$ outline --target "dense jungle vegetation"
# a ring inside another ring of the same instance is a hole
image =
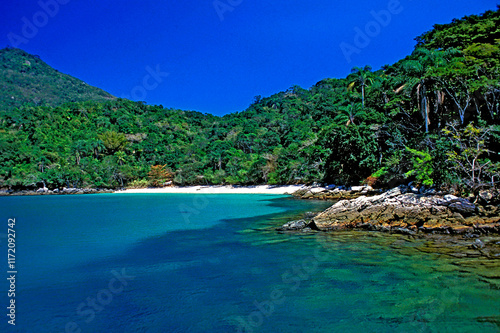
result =
[[[320,182],[351,185],[365,183],[378,187],[387,187],[412,181],[426,187],[449,187],[469,191],[498,185],[500,173],[500,7],[495,11],[454,20],[449,24],[440,25],[416,38],[417,44],[412,54],[394,64],[375,70],[370,67],[356,68],[346,77],[324,79],[308,90],[297,86],[268,97],[257,97],[247,110],[221,117],[118,99],[92,88],[91,92],[77,82],[67,84],[54,76],[55,71],[39,59],[17,49],[0,50],[2,97],[26,94],[41,75],[44,79],[37,84],[37,92],[56,92],[62,96],[51,95],[50,102],[26,103],[22,106],[2,100],[0,123],[0,188],[85,187],[161,186],[171,180],[176,184],[290,184]],[[11,83],[21,87],[16,92]],[[84,101],[74,96],[86,97]]]

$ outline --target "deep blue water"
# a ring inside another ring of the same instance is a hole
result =
[[[101,195],[67,196],[0,197],[1,224],[0,229],[0,258],[4,258],[0,296],[2,315],[0,332],[362,332],[498,332],[500,319],[500,290],[498,266],[489,267],[487,262],[461,262],[436,253],[424,253],[414,248],[421,245],[402,236],[365,233],[313,234],[279,234],[274,228],[308,210],[319,211],[326,207],[326,202],[296,201],[280,195],[105,194]],[[16,327],[7,324],[7,244],[5,236],[8,218],[16,218]]]

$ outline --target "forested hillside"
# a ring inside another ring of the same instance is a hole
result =
[[[254,103],[244,112],[230,114],[223,117],[146,105],[121,99],[104,102],[91,101],[65,104],[56,107],[40,106],[25,106],[2,111],[0,123],[0,187],[88,187],[159,186],[172,179],[175,184],[287,184],[321,182],[352,185],[367,183],[374,186],[385,187],[412,181],[422,186],[445,186],[467,191],[498,185],[500,173],[500,28],[500,9],[478,16],[469,16],[445,25],[436,25],[434,29],[419,36],[414,52],[396,63],[375,71],[369,67],[355,68],[343,79],[324,79],[308,90],[296,86],[267,98],[256,97]]]
[[[39,106],[57,106],[65,102],[75,102],[91,100],[96,101],[105,101],[115,99],[112,95],[98,88],[90,86],[84,82],[71,76],[59,72],[48,65],[35,55],[31,55],[22,50],[13,48],[0,49],[0,110],[11,109],[15,107],[21,107],[27,104]]]

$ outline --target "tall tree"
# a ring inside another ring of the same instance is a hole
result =
[[[362,106],[358,103],[350,103],[350,104],[343,106],[338,107],[338,113],[334,120],[341,123],[345,123],[345,126],[349,126],[351,124],[356,126],[355,120],[356,120],[366,115],[366,112],[363,111]]]
[[[417,105],[422,115],[424,122],[425,132],[428,133],[431,122],[430,112],[432,102],[435,102],[435,112],[443,102],[441,91],[436,87],[436,78],[433,74],[434,69],[439,67],[446,66],[447,60],[447,53],[442,51],[430,50],[423,48],[417,48],[411,55],[399,63],[402,73],[402,83],[396,91],[407,91],[415,95],[417,101]]]
[[[358,67],[354,67],[351,71],[351,73],[348,77],[351,81],[347,89],[351,89],[358,85],[361,89],[362,105],[363,109],[365,106],[365,93],[367,84],[371,83],[373,74],[371,71],[373,69],[368,65],[363,68]]]

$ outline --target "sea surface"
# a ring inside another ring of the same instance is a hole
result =
[[[277,233],[275,228],[288,221],[302,217],[306,211],[322,211],[330,203],[296,200],[276,195],[110,194],[95,195],[0,197],[0,332],[364,332],[500,332],[500,275],[498,261],[481,258],[457,258],[434,250],[429,240],[366,232],[314,233]],[[9,218],[15,218],[15,325],[8,324],[9,288],[7,258],[7,231]]]

